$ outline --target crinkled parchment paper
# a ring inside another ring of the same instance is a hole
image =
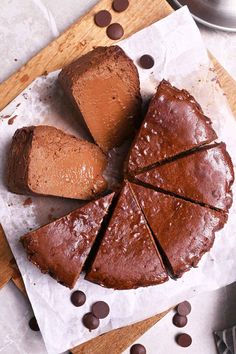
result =
[[[106,289],[86,281],[81,277],[76,286],[87,294],[87,302],[82,308],[75,308],[70,302],[70,290],[57,283],[47,275],[42,275],[38,269],[27,261],[24,251],[18,239],[31,228],[35,228],[47,222],[50,218],[60,216],[78,206],[81,202],[47,197],[32,197],[32,204],[23,205],[27,197],[15,195],[8,192],[5,185],[5,167],[7,152],[12,136],[16,129],[24,126],[42,124],[50,124],[83,137],[88,138],[83,126],[75,118],[76,114],[67,102],[56,82],[58,72],[38,79],[5,109],[2,115],[14,117],[13,122],[6,117],[0,119],[0,139],[1,143],[0,160],[0,219],[22,274],[33,309],[38,321],[48,353],[60,353],[107,331],[139,321],[167,309],[182,300],[203,291],[216,289],[234,281],[236,272],[236,199],[231,209],[228,222],[224,229],[217,233],[214,246],[210,252],[204,256],[197,269],[192,269],[177,281],[171,280],[163,285],[126,291],[117,291]],[[155,57],[155,66],[150,70],[139,69],[142,93],[146,100],[154,93],[159,81],[164,78],[178,87],[188,89],[201,104],[206,115],[211,117],[220,140],[225,141],[235,164],[236,160],[236,123],[210,63],[199,32],[187,9],[183,8],[148,28],[121,42],[121,46],[136,64],[141,55],[147,53]],[[103,300],[109,303],[111,310],[110,315],[102,321],[98,329],[90,333],[81,323],[82,316],[90,310],[91,304],[98,300]],[[118,162],[122,154],[122,149],[118,149],[111,154],[111,161],[115,161],[116,169],[112,163],[107,172],[112,183],[119,174]],[[25,353],[23,348],[21,354]]]

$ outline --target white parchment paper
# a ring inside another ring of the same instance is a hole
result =
[[[0,154],[0,219],[22,274],[31,303],[39,324],[48,353],[60,353],[107,331],[139,321],[164,310],[184,299],[200,292],[221,287],[234,281],[236,272],[236,200],[231,208],[228,222],[224,229],[217,233],[215,244],[211,251],[203,257],[197,269],[192,269],[177,281],[171,280],[163,285],[126,291],[117,291],[106,289],[86,281],[81,277],[76,286],[87,294],[87,302],[82,308],[75,308],[70,302],[71,291],[59,284],[47,275],[42,275],[39,270],[27,261],[24,251],[19,242],[19,237],[30,230],[47,222],[50,218],[60,216],[80,205],[80,202],[47,197],[32,197],[32,204],[23,205],[27,197],[15,195],[8,192],[5,185],[5,168],[7,152],[12,136],[17,128],[29,125],[45,124],[54,125],[78,136],[87,137],[84,127],[75,120],[76,114],[68,104],[56,83],[58,73],[53,73],[46,77],[39,78],[1,113],[0,128],[1,149]],[[178,87],[188,89],[203,107],[205,114],[211,117],[219,138],[227,143],[227,147],[236,165],[236,123],[210,64],[199,32],[186,7],[182,8],[163,20],[119,43],[136,64],[140,56],[146,53],[151,54],[155,59],[155,66],[150,70],[144,70],[138,67],[140,76],[143,97],[148,98],[153,94],[160,80],[165,78]],[[102,299],[110,304],[111,314],[102,321],[98,329],[90,333],[81,323],[82,316],[89,311],[92,303]],[[111,157],[117,159],[121,156],[121,150],[116,150]],[[110,169],[108,173],[112,177],[116,177],[117,172]]]

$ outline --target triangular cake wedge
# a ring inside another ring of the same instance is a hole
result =
[[[171,272],[174,277],[181,277],[183,273],[187,271],[192,267],[196,267],[204,253],[208,252],[214,243],[215,232],[221,229],[228,218],[222,213],[203,206],[191,203],[178,198],[173,197],[136,184],[130,184],[133,190],[149,225],[170,267]]]
[[[107,159],[98,146],[89,142],[68,134],[52,126],[42,126],[36,126],[24,127],[16,131],[13,137],[8,157],[8,187],[11,192],[19,194],[47,195],[61,197],[86,200],[91,199],[105,190],[108,184],[102,175],[106,167]]]
[[[70,288],[73,288],[80,275],[83,266],[99,231],[104,218],[113,199],[114,193],[113,193],[89,203],[78,209],[77,209],[55,221],[25,235],[21,237],[21,241],[27,253],[28,259],[38,267],[42,273],[48,273],[60,283]]]
[[[160,188],[190,200],[211,206],[227,212],[232,204],[232,193],[231,189],[234,179],[234,174],[233,165],[224,143],[220,143],[202,148],[193,153],[156,167],[140,174],[136,176],[137,179],[150,185],[156,188]]]
[[[215,140],[217,136],[211,125],[211,120],[204,115],[200,106],[190,94],[185,90],[180,90],[174,87],[168,82],[163,80],[158,87],[157,91],[152,99],[146,116],[131,148],[127,161],[127,173],[132,174],[140,172],[145,168],[149,166],[171,158],[186,151],[190,150]]]
[[[149,228],[142,213],[140,208],[137,203],[130,188],[130,184],[126,182],[120,194],[115,208],[94,260],[89,271],[86,276],[86,279],[108,288],[121,289],[130,289],[163,283],[169,279]]]

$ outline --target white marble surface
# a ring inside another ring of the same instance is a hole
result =
[[[6,78],[72,23],[90,7],[98,1],[94,0],[40,0],[0,0],[0,82]],[[236,284],[217,291],[199,296],[192,300],[193,310],[189,318],[188,326],[184,329],[193,336],[193,345],[184,352],[189,354],[215,354],[216,351],[212,335],[213,330],[230,326],[236,323],[235,299],[236,295]],[[0,341],[5,340],[5,347],[1,354],[21,354],[16,350],[12,353],[8,346],[13,340],[23,343],[29,354],[45,354],[44,344],[40,340],[40,334],[29,331],[27,326],[19,326],[22,315],[26,313],[31,317],[31,309],[28,303],[13,285],[9,284],[0,291],[0,301],[1,305],[0,318],[0,323],[4,323],[4,319],[9,313],[14,315],[15,320],[10,328],[0,328]],[[184,351],[174,343],[174,337],[179,331],[171,323],[172,314],[170,314],[137,341],[146,345],[149,354],[178,354]],[[231,34],[210,30],[200,26],[206,45],[236,80],[236,34]],[[129,353],[129,349],[125,353]]]

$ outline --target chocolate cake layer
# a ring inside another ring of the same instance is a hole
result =
[[[25,235],[21,237],[21,241],[28,255],[28,259],[38,267],[42,273],[48,273],[59,282],[68,287],[73,288],[81,272],[83,266],[100,229],[104,218],[112,201],[113,193],[91,202],[80,208],[73,211],[67,215],[55,221]]]
[[[157,91],[150,103],[148,111],[140,129],[132,145],[127,161],[127,172],[130,174],[136,174],[151,165],[162,162],[184,152],[198,147],[211,142],[217,138],[217,136],[211,125],[211,120],[204,115],[200,106],[190,94],[185,90],[180,90],[174,87],[168,82],[163,80],[158,87]]]
[[[107,183],[102,175],[107,163],[106,158],[98,146],[65,133],[57,128],[49,126],[32,126],[19,129],[15,132],[12,142],[8,158],[8,187],[11,192],[22,194],[35,194],[46,195],[87,200],[104,191],[107,187]]]
[[[196,267],[203,255],[210,250],[214,242],[215,232],[221,229],[227,220],[227,216],[224,213],[216,211],[206,207],[188,202],[181,199],[170,196],[136,184],[131,184],[132,189],[152,231],[162,251],[167,259],[174,277],[181,277],[183,273],[187,271],[192,267]]]
[[[64,68],[59,75],[59,81],[65,92],[82,115],[87,126],[96,143],[106,152],[112,148],[121,145],[125,139],[130,137],[134,132],[134,127],[141,113],[141,102],[139,78],[137,69],[132,61],[119,46],[112,46],[110,47],[98,47]]]
[[[220,209],[224,211],[228,211],[232,204],[232,192],[231,188],[234,180],[234,171],[232,162],[224,143],[220,143],[202,148],[193,153],[177,159],[173,161],[156,167],[141,174],[136,176],[137,179],[150,185],[156,188],[160,188],[164,190],[169,191],[185,198]]]
[[[123,289],[128,289],[147,286],[162,283],[167,281],[168,277],[151,233],[139,206],[134,198],[133,193],[128,182],[126,182],[121,192],[117,203],[107,228],[103,237],[94,261],[89,272],[86,274],[86,279],[108,288]]]

